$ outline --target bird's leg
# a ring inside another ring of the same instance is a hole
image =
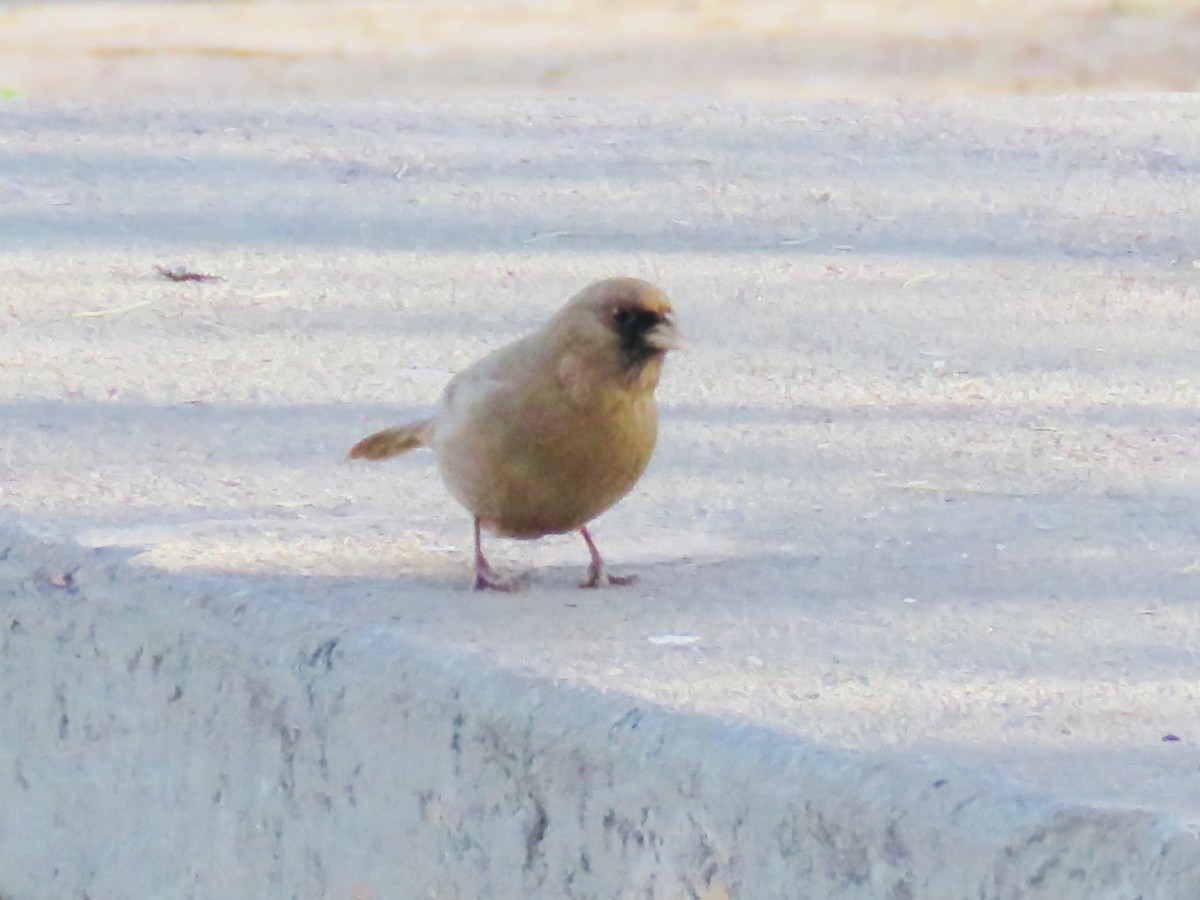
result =
[[[522,589],[528,581],[528,575],[519,576],[507,580],[500,577],[486,560],[482,550],[481,527],[480,519],[476,517],[474,521],[475,545],[475,590],[493,590],[510,593]]]
[[[591,557],[587,580],[581,584],[581,587],[590,588],[598,588],[608,586],[628,586],[636,581],[636,575],[615,576],[607,572],[602,558],[593,540],[586,527],[582,527],[580,532],[588,547]]]

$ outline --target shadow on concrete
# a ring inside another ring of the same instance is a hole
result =
[[[780,603],[811,609],[850,595],[862,602],[888,602],[900,592],[937,604],[938,597],[991,599],[1047,596],[1084,598],[1097,606],[1191,601],[1200,576],[1189,571],[1200,530],[1200,492],[1172,481],[1171,455],[1164,456],[1162,480],[1150,469],[1141,487],[1089,467],[1031,470],[1026,477],[956,463],[957,445],[932,443],[881,477],[875,469],[888,455],[868,442],[898,440],[892,430],[999,416],[1012,432],[1110,426],[1174,434],[1200,432],[1198,415],[1188,410],[1099,406],[1095,408],[946,409],[937,405],[862,409],[717,409],[694,405],[664,408],[663,444],[633,503],[639,511],[621,527],[707,534],[741,548],[700,577],[703,583],[757,583],[769,569]],[[327,518],[329,529],[353,542],[356,516],[404,533],[407,516],[387,498],[417,489],[424,498],[443,494],[431,459],[422,453],[384,466],[345,463],[345,450],[366,428],[404,419],[406,412],[388,406],[353,404],[294,406],[167,405],[71,400],[0,405],[0,443],[13,476],[103,486],[104,479],[118,479],[128,505],[114,495],[106,503],[113,521],[201,523],[207,518],[244,518],[249,529],[279,517],[281,504],[303,509],[310,534],[321,531],[312,521]],[[83,525],[96,513],[71,504],[72,489],[63,488],[48,499],[47,515]],[[195,506],[176,508],[159,499],[166,490],[195,497]],[[692,575],[667,566],[682,591]],[[461,513],[448,497],[439,514],[448,519]],[[79,460],[83,470],[63,470],[59,460]],[[702,512],[704,492],[711,495],[717,511]],[[419,573],[419,560],[407,559],[405,568]]]
[[[5,110],[9,140],[0,151],[0,180],[10,200],[0,214],[0,235],[8,249],[151,247],[196,251],[219,246],[359,248],[372,251],[508,251],[761,253],[802,257],[850,246],[857,253],[914,256],[1072,257],[1172,259],[1196,244],[1200,221],[1181,206],[1171,233],[1153,232],[1098,203],[1086,221],[1061,212],[1059,195],[1136,188],[1181,204],[1200,164],[1180,134],[1111,145],[1111,136],[1075,125],[1026,127],[1015,112],[1012,120],[982,119],[976,111],[953,103],[847,108],[836,106],[756,106],[751,126],[724,112],[718,122],[698,122],[687,106],[651,104],[634,118],[625,107],[562,100],[549,111],[544,104],[412,104],[208,107],[193,112],[122,108]],[[696,101],[692,112],[702,116],[712,105]],[[755,189],[753,205],[743,205],[746,188]]]

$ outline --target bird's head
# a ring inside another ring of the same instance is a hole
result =
[[[685,343],[675,321],[671,302],[664,292],[649,282],[629,277],[618,277],[599,281],[582,290],[568,304],[567,311],[590,341],[612,356],[614,362],[622,369],[633,372],[652,362],[661,362],[668,350],[684,349]]]

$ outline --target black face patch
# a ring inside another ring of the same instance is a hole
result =
[[[629,364],[634,365],[645,361],[661,351],[655,347],[647,343],[646,336],[648,332],[663,321],[663,317],[654,311],[638,306],[622,306],[613,313],[613,326],[619,338],[621,351]]]

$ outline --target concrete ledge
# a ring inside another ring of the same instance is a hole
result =
[[[10,530],[0,533],[0,687],[0,893],[7,897],[694,897],[988,897],[1200,897],[1200,849],[1193,835],[1148,812],[1078,808],[995,789],[952,763],[832,751],[758,729],[521,676],[416,643],[385,629],[341,627],[319,610],[244,589],[214,576],[167,575],[128,564],[114,551],[92,551]]]

